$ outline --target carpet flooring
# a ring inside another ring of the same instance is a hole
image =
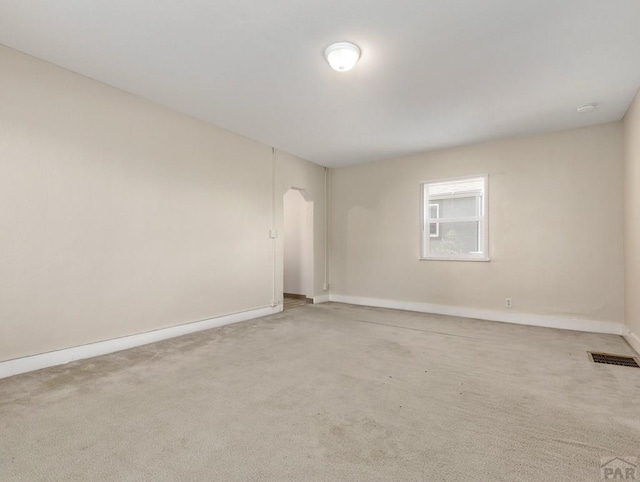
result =
[[[213,480],[326,481],[330,480],[473,481],[599,481],[601,458],[640,456],[640,369],[594,364],[588,360],[586,350],[634,354],[620,336],[600,335],[331,303],[298,307],[290,311],[100,357],[0,380],[0,481],[209,481]]]

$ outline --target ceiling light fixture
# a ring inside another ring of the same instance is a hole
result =
[[[359,60],[361,52],[358,46],[349,42],[339,42],[330,45],[326,48],[324,54],[327,61],[333,69],[339,72],[345,72],[351,70]]]
[[[577,107],[577,112],[580,113],[585,113],[594,111],[597,105],[598,104],[591,104],[584,104]]]

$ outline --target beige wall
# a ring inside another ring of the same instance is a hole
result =
[[[631,342],[636,349],[640,349],[640,195],[640,94],[637,94],[624,120],[624,178],[625,182],[624,189],[625,259],[625,318],[626,326],[633,333]]]
[[[300,189],[313,204],[313,296],[323,295],[326,214],[324,168],[281,151],[273,158],[271,148],[6,48],[0,47],[0,328],[0,361],[271,305],[273,298],[281,302],[283,287],[283,196],[290,187]],[[614,124],[430,153],[392,161],[331,170],[332,210],[332,293],[505,311],[504,297],[513,297],[513,312],[550,314],[619,322],[623,320],[622,195],[622,124]],[[491,263],[419,261],[419,181],[489,172],[490,178]],[[640,232],[632,219],[640,198],[638,99],[625,119],[627,252],[627,324],[638,332],[640,310],[631,300],[640,283]],[[280,234],[274,247],[268,233],[273,224]]]
[[[331,294],[436,304],[479,309],[560,316],[622,323],[623,317],[622,124],[618,122],[593,127],[434,152],[401,159],[331,170]],[[430,180],[489,173],[490,262],[419,261],[420,181]],[[512,297],[514,306],[510,311],[503,306],[505,297]]]
[[[282,240],[276,240],[279,258],[273,262],[273,243],[269,236],[273,217],[280,229],[283,186],[294,184],[313,193],[319,221],[324,219],[324,168],[280,152],[275,165],[276,199],[274,204],[272,148],[180,114],[5,47],[0,47],[0,290],[0,361],[142,332],[271,305],[276,280],[276,298],[282,298]],[[315,262],[324,265],[324,223],[315,224],[317,240]],[[322,270],[313,284],[318,293],[322,292]],[[279,211],[274,217],[272,205]]]

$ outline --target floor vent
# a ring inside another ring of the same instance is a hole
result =
[[[619,355],[606,353],[592,352],[588,352],[590,358],[592,362],[597,363],[631,367],[640,368],[640,364],[638,358],[631,356]]]

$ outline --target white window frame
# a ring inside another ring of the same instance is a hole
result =
[[[489,179],[488,174],[424,181],[420,183],[420,201],[421,205],[420,212],[420,260],[476,261],[490,261],[489,252]],[[428,198],[427,189],[429,185],[468,181],[468,180],[483,179],[483,192],[481,210],[481,215],[455,218],[448,218],[444,219],[439,217],[439,210],[436,218],[431,218],[429,210],[430,199],[436,198]],[[476,253],[472,253],[456,255],[446,254],[440,255],[430,253],[430,244],[432,236],[429,228],[430,220],[435,220],[441,221],[435,223],[439,232],[439,226],[440,222],[468,222],[475,221],[479,223],[480,235],[479,243],[482,249]]]

